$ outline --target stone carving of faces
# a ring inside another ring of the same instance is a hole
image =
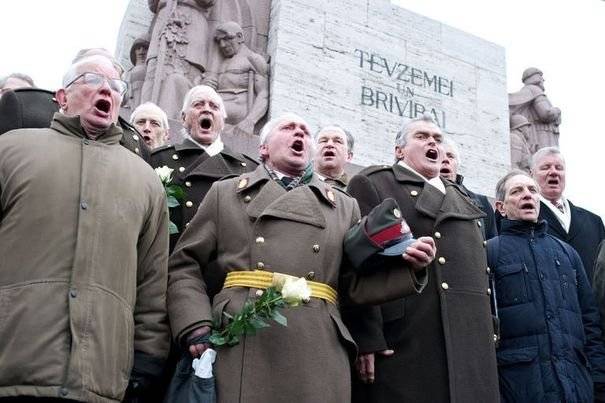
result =
[[[218,27],[215,37],[217,44],[222,55],[226,58],[230,58],[237,54],[244,40],[242,31],[238,24],[234,22],[227,22]]]

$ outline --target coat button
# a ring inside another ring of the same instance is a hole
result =
[[[256,290],[255,295],[258,297],[262,297],[262,296],[264,293],[264,291],[260,289],[258,290]]]
[[[180,171],[178,172],[182,172],[181,173],[185,171],[185,167],[180,166],[178,170]]]
[[[441,233],[439,232],[435,232],[434,234],[435,238],[440,239],[441,237]]]
[[[410,192],[411,196],[415,197],[418,196],[418,191],[414,190],[413,190]]]
[[[486,269],[487,274],[490,274],[491,272],[491,270],[488,266]]]
[[[248,195],[243,198],[245,199],[243,199],[245,203],[249,203],[250,202],[252,198]]]
[[[191,208],[193,206],[193,202],[192,201],[188,201],[185,203],[188,208]]]
[[[315,273],[314,271],[310,271],[306,276],[306,279],[309,280],[313,280],[315,277]]]
[[[67,388],[63,387],[61,387],[60,390],[60,395],[64,397],[68,395],[68,391]]]
[[[498,338],[497,334],[494,334],[493,337],[494,342],[495,342],[499,339]]]
[[[265,266],[266,265],[262,262],[258,262],[257,264],[257,268],[260,270],[263,270]]]
[[[260,236],[258,237],[257,237],[255,241],[256,241],[257,244],[261,244],[265,242],[265,241],[264,237]]]
[[[491,295],[492,292],[490,287],[489,289],[488,287],[487,291],[487,295]]]
[[[314,244],[316,245],[312,245],[314,246],[312,247],[314,252],[317,253],[319,252],[321,248],[320,247],[318,244]]]
[[[438,260],[438,262],[442,265],[446,263],[446,259],[443,257],[439,257]]]
[[[482,244],[483,244],[483,247],[486,247],[487,243],[488,242],[484,240]]]
[[[449,285],[445,282],[444,281],[441,285],[441,287],[445,290],[447,290],[449,287]]]
[[[178,154],[173,154],[172,157],[173,160],[178,160],[179,158]]]
[[[70,297],[75,298],[77,297],[77,291],[75,289],[71,289],[69,293]]]
[[[477,222],[477,226],[480,227],[482,227],[482,223],[479,219]]]
[[[85,202],[81,202],[81,204],[80,204],[82,209],[85,210],[88,208],[88,204]]]
[[[185,225],[185,227],[188,227],[190,223],[191,222],[187,222]]]
[[[190,181],[186,181],[185,184],[185,186],[190,188],[192,185],[192,183]]]
[[[134,134],[132,136],[133,140],[138,141],[139,138],[138,135]]]
[[[139,147],[135,148],[134,152],[135,150],[135,153],[139,154],[140,152],[139,148],[137,148]]]
[[[247,165],[247,163],[243,162],[241,162],[241,166],[244,167],[248,166]]]

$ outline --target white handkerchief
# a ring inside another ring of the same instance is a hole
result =
[[[210,378],[213,376],[212,369],[212,365],[215,361],[216,355],[217,354],[215,350],[208,348],[204,352],[199,359],[197,358],[193,360],[192,365],[196,376],[202,378]]]

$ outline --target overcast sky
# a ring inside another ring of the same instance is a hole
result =
[[[567,197],[574,202],[605,217],[605,191],[601,174],[605,143],[605,130],[600,118],[603,114],[605,87],[605,53],[602,49],[605,36],[605,0],[554,1],[550,0],[517,0],[497,1],[475,0],[391,0],[403,7],[503,46],[506,50],[508,92],[518,91],[522,85],[520,78],[523,70],[531,66],[538,67],[544,72],[546,92],[551,102],[562,110],[561,147],[567,161]],[[30,74],[41,88],[56,89],[60,84],[61,76],[78,50],[82,48],[101,47],[114,51],[119,27],[129,0],[5,0],[0,3],[0,13],[3,17],[0,23],[0,76],[16,71]]]

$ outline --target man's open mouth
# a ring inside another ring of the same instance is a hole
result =
[[[323,154],[324,157],[335,157],[336,155],[336,153],[332,150],[325,150]]]
[[[107,100],[103,99],[99,99],[95,104],[95,108],[106,114],[110,112],[111,107],[111,103]]]
[[[304,148],[304,144],[302,140],[295,140],[290,147],[292,150],[298,153],[299,153],[303,152]]]
[[[522,203],[520,207],[522,211],[535,211],[535,204],[530,202],[525,202],[527,203]]]
[[[438,158],[439,154],[437,150],[433,149],[429,149],[426,153],[425,155],[428,159],[436,161]]]
[[[450,174],[451,172],[452,171],[448,168],[446,167],[442,167],[444,168],[441,168],[440,173],[443,174]]]
[[[559,180],[556,178],[551,178],[553,179],[548,179],[547,182],[548,185],[559,185]]]
[[[208,117],[202,117],[199,121],[200,127],[205,130],[209,130],[212,126],[212,119]]]
[[[144,142],[149,145],[150,144],[152,140],[150,136],[148,136],[144,135],[143,138]]]

